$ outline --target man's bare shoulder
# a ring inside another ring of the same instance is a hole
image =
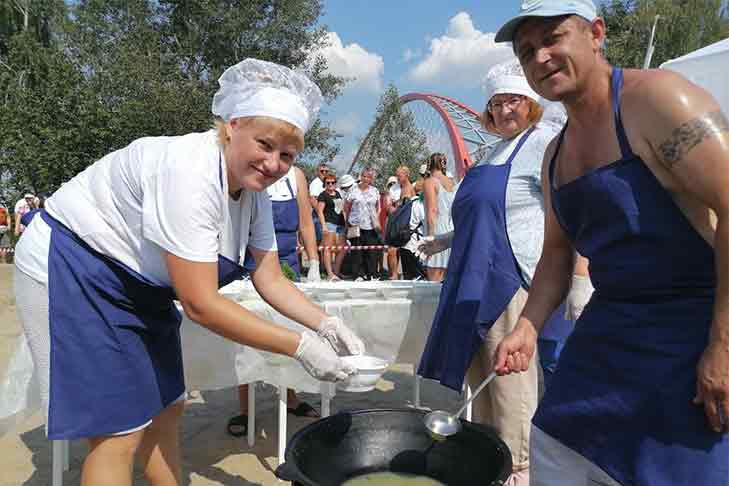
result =
[[[658,69],[643,70],[637,69],[625,69],[624,74],[624,87],[622,93],[622,103],[624,107],[635,107],[645,112],[646,108],[656,107],[660,113],[667,108],[673,108],[686,103],[688,99],[692,100],[711,99],[710,94],[681,75],[670,70]]]

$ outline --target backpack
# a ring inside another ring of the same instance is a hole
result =
[[[389,215],[384,234],[385,244],[389,246],[401,247],[407,244],[410,239],[412,234],[415,233],[421,234],[416,230],[411,230],[410,223],[412,210],[413,200],[409,200],[404,202]]]

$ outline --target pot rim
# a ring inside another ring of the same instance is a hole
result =
[[[406,413],[417,413],[424,417],[429,411],[412,408],[374,408],[372,409],[345,410],[317,420],[307,425],[295,433],[288,442],[284,454],[284,462],[280,464],[276,472],[280,469],[293,477],[281,478],[303,486],[314,485],[313,480],[304,474],[292,458],[294,446],[307,433],[324,425],[326,421],[343,414],[352,416],[365,414],[401,412]],[[466,421],[460,417],[459,419],[469,427],[473,427],[485,432],[493,438],[498,449],[504,453],[506,461],[499,475],[489,486],[502,486],[512,473],[512,460],[511,453],[506,444],[491,427],[481,424]]]

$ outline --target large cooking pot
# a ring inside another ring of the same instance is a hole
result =
[[[511,454],[506,444],[498,437],[493,429],[462,420],[462,428],[459,433],[441,442],[433,441],[422,422],[425,412],[412,409],[391,409],[387,410],[368,410],[340,413],[314,422],[297,432],[287,445],[284,462],[276,471],[276,476],[300,486],[339,486],[347,479],[369,473],[386,471],[427,476],[451,486],[500,486],[508,478],[512,469]]]

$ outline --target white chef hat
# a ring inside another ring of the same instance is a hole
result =
[[[514,58],[491,67],[485,77],[483,85],[487,102],[495,95],[508,93],[526,96],[537,102],[540,100],[540,96],[532,90],[528,83],[518,59]]]
[[[212,101],[212,113],[226,121],[239,117],[260,116],[267,116],[288,122],[305,132],[310,128],[317,116],[322,102],[322,94],[316,84],[303,74],[294,71],[286,67],[270,62],[249,58],[227,69],[218,80],[220,87]]]

